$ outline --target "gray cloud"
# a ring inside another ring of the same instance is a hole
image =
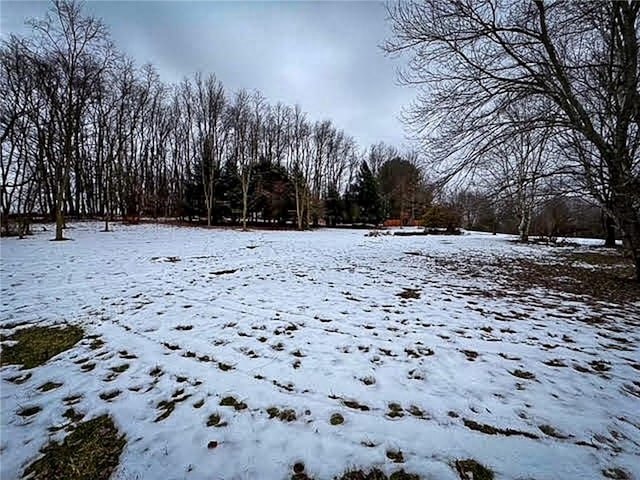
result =
[[[406,142],[398,116],[402,108],[416,95],[412,89],[396,85],[395,69],[398,61],[385,57],[378,45],[388,36],[384,5],[378,2],[314,2],[308,1],[286,2],[143,2],[93,1],[86,4],[86,9],[92,14],[102,18],[110,28],[114,40],[118,47],[141,63],[150,62],[157,66],[163,80],[174,82],[196,71],[214,72],[230,92],[239,88],[258,89],[272,102],[299,103],[313,121],[328,118],[365,146],[381,140],[399,146]],[[24,21],[26,17],[41,16],[50,5],[46,2],[16,2],[3,0],[0,27],[3,35],[9,32],[25,33]]]

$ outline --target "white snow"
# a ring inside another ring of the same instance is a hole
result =
[[[495,471],[496,479],[601,479],[603,469],[618,467],[640,476],[640,437],[639,304],[602,306],[603,324],[582,322],[593,314],[592,304],[583,298],[534,289],[521,296],[476,296],[469,289],[492,292],[497,286],[483,278],[471,279],[437,268],[438,259],[552,257],[554,249],[513,244],[507,236],[474,233],[456,237],[365,237],[365,231],[325,230],[310,232],[279,232],[115,225],[115,232],[102,233],[98,223],[78,223],[66,233],[73,241],[50,242],[51,230],[22,240],[2,238],[0,332],[7,335],[14,323],[40,324],[73,323],[102,338],[104,346],[92,351],[89,338],[32,371],[32,378],[19,386],[6,380],[25,371],[16,366],[2,366],[1,401],[0,478],[18,478],[50,438],[62,439],[64,432],[49,434],[47,428],[64,424],[65,396],[83,394],[74,408],[90,418],[109,412],[128,439],[115,479],[285,479],[296,461],[304,462],[309,476],[327,480],[349,468],[377,466],[388,472],[402,467],[427,479],[457,479],[451,464],[455,459],[474,458]],[[487,434],[466,428],[462,419],[535,434],[539,439]],[[170,400],[178,388],[188,395],[165,420],[157,422],[159,401]],[[266,408],[294,408],[298,419],[288,423],[269,418]],[[610,371],[584,373],[572,368],[600,360],[610,363]],[[229,394],[249,405],[241,411],[218,405]],[[21,407],[39,404],[43,411],[26,419],[15,414]],[[206,427],[207,417],[217,411],[228,426]],[[386,450],[402,450],[405,462],[397,465],[386,458]],[[406,409],[402,418],[387,417],[391,401]],[[406,288],[419,290],[421,298],[404,300],[396,295]],[[539,425],[549,425],[567,438],[559,439],[541,433]],[[63,387],[43,393],[37,387],[48,381],[64,383]],[[365,411],[346,407],[341,400],[353,400],[370,408]],[[128,363],[130,367],[112,380],[110,368]],[[510,373],[517,369],[534,373],[535,379],[521,379]],[[338,411],[346,421],[333,427],[328,419]],[[406,411],[413,404],[426,412],[420,419]],[[100,393],[121,390],[111,402],[100,399]],[[83,358],[97,365],[90,373],[81,370]],[[567,367],[551,367],[542,362],[561,359]],[[149,374],[157,365],[164,373],[157,379]],[[213,451],[206,446],[211,439],[220,443]],[[471,362],[463,350],[479,353]],[[361,382],[364,377],[376,378],[372,386]],[[122,350],[138,358],[122,359]]]

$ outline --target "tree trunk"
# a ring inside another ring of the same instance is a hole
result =
[[[248,192],[248,186],[243,186],[243,207],[242,222],[242,226],[243,230],[247,231],[247,214]]]
[[[64,240],[63,234],[64,224],[64,219],[62,209],[62,205],[63,201],[61,198],[58,198],[56,202],[56,233],[55,240],[58,241]],[[60,197],[61,193],[57,194]],[[60,193],[62,190],[60,188]]]
[[[528,213],[523,213],[521,219],[518,230],[519,231],[520,241],[524,243],[528,243],[528,239],[530,224],[530,217]]]
[[[604,246],[608,248],[616,248],[616,239],[615,222],[613,218],[609,215],[605,213],[605,220],[604,218],[605,228],[605,242]]]
[[[296,181],[295,186],[295,190],[296,212],[296,217],[298,231],[303,229],[302,204],[300,196],[300,189],[298,184]]]

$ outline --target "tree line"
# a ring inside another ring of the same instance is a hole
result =
[[[464,123],[455,107],[472,113],[482,98],[471,88],[438,98],[433,110],[449,113],[441,119],[438,141],[427,144],[420,154],[380,143],[364,148],[329,120],[312,121],[299,105],[272,104],[259,91],[230,91],[212,74],[195,74],[175,84],[163,82],[152,64],[139,65],[119,52],[111,40],[107,26],[83,12],[80,2],[56,0],[45,18],[30,20],[31,33],[26,36],[11,35],[0,43],[0,154],[2,233],[26,233],[34,216],[56,221],[56,239],[62,239],[65,217],[104,218],[106,230],[113,218],[133,222],[142,217],[187,219],[212,224],[257,222],[291,225],[301,229],[316,225],[361,224],[376,225],[389,218],[400,225],[423,221],[434,227],[462,226],[490,231],[519,232],[525,241],[530,231],[547,235],[600,233],[600,210],[585,202],[585,195],[568,191],[569,172],[556,161],[550,129],[519,128],[533,113],[512,101],[500,112],[500,138],[489,136],[491,123],[483,124],[470,114]],[[459,189],[439,183],[470,165],[476,172]],[[485,142],[465,142],[462,134],[470,131]],[[425,158],[447,158],[447,169],[434,162],[424,163]]]
[[[120,217],[133,222],[141,216],[194,218],[203,216],[208,225],[225,221],[239,222],[246,227],[248,221],[293,222],[299,228],[325,223],[358,222],[379,223],[386,214],[415,210],[417,203],[425,199],[426,183],[413,155],[403,155],[383,142],[362,150],[353,138],[327,120],[312,122],[299,105],[272,104],[258,91],[228,91],[216,76],[197,73],[176,84],[163,83],[153,65],[138,66],[116,49],[103,22],[83,13],[80,2],[56,0],[45,18],[30,21],[31,36],[10,36],[0,45],[2,126],[2,196],[3,231],[7,234],[12,216],[27,220],[36,214],[56,219],[56,239],[63,238],[64,216],[104,217],[107,230],[111,218]],[[384,202],[381,197],[378,172],[387,190]]]

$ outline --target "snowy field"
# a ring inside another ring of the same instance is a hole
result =
[[[23,240],[2,239],[0,326],[4,336],[26,325],[80,324],[89,337],[34,370],[23,384],[7,380],[26,372],[12,365],[2,367],[0,464],[1,479],[19,478],[49,439],[62,439],[66,432],[49,430],[68,421],[61,416],[70,403],[88,419],[109,412],[128,440],[114,479],[289,479],[294,462],[302,461],[313,479],[330,479],[349,468],[377,466],[388,473],[401,467],[426,479],[458,480],[453,461],[472,457],[494,471],[496,479],[597,479],[619,467],[632,478],[640,478],[640,303],[602,303],[537,287],[526,291],[509,291],[497,271],[464,276],[442,266],[486,259],[551,261],[560,249],[513,244],[509,237],[473,233],[458,237],[367,237],[365,231],[333,230],[286,232],[215,230],[149,225],[130,227],[115,225],[115,233],[100,233],[100,224],[82,223],[66,232],[74,241],[50,242],[51,230]],[[26,417],[15,415],[20,408],[36,405],[43,410]],[[37,388],[49,381],[62,386],[45,392]],[[236,399],[235,407],[219,405],[226,396]]]

